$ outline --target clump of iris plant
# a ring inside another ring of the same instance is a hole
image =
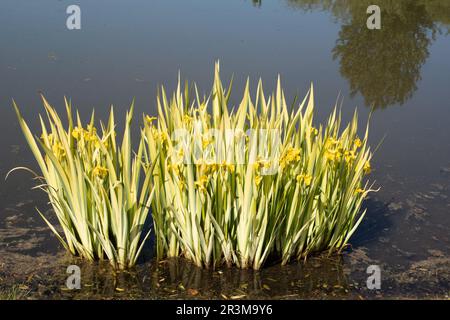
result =
[[[279,78],[275,93],[269,96],[264,95],[261,80],[258,85],[255,99],[251,98],[248,81],[239,107],[231,109],[229,105],[230,89],[223,88],[217,63],[213,87],[209,97],[200,97],[195,86],[192,98],[187,84],[183,91],[180,84],[169,100],[163,87],[159,93],[157,101],[158,117],[144,116],[147,164],[154,165],[153,174],[155,193],[152,205],[157,247],[157,258],[182,256],[203,267],[213,267],[223,263],[244,268],[260,269],[269,255],[280,258],[284,265],[292,259],[301,259],[311,253],[326,250],[330,252],[342,250],[362,220],[365,212],[361,210],[363,201],[372,189],[364,177],[370,172],[371,151],[367,143],[368,125],[362,139],[357,134],[358,117],[356,112],[345,128],[341,128],[341,116],[335,109],[324,126],[315,127],[313,123],[314,103],[312,86],[303,101],[289,112]]]
[[[47,123],[40,117],[42,133],[40,138],[33,135],[15,103],[14,107],[22,130],[42,173],[40,175],[30,169],[19,167],[12,170],[24,169],[32,172],[39,183],[36,187],[47,193],[49,200],[60,226],[60,231],[39,211],[42,217],[63,245],[71,254],[80,256],[90,261],[108,259],[114,268],[123,269],[131,267],[135,264],[145,240],[149,234],[142,235],[144,225],[153,195],[151,167],[144,167],[141,159],[145,144],[141,138],[137,154],[132,151],[130,128],[132,118],[133,108],[126,114],[124,132],[120,146],[117,141],[114,114],[112,108],[106,127],[102,123],[100,131],[95,127],[94,112],[89,123],[84,126],[77,112],[76,120],[73,119],[70,103],[65,99],[69,127],[64,127],[55,109],[42,97],[47,117]]]
[[[34,136],[14,103],[21,128],[40,168],[40,176],[27,168],[19,167],[12,170],[24,169],[33,173],[39,183],[36,187],[46,192],[61,228],[61,232],[40,212],[41,216],[69,252],[89,260],[108,259],[115,268],[124,269],[134,266],[149,234],[143,234],[144,224],[151,207],[158,259],[183,256],[201,267],[214,267],[224,263],[242,268],[260,269],[270,255],[285,264],[291,260],[305,258],[312,253],[321,251],[336,252],[344,248],[364,217],[363,201],[373,190],[366,177],[370,172],[372,154],[368,145],[368,124],[362,136],[358,136],[358,117],[356,111],[348,124],[341,128],[341,115],[335,108],[325,125],[313,126],[314,94],[312,86],[301,103],[288,108],[279,78],[274,93],[266,97],[260,80],[254,99],[250,93],[248,80],[239,106],[230,109],[229,101],[231,90],[223,87],[217,62],[214,81],[210,96],[200,96],[196,86],[190,91],[187,82],[183,91],[180,81],[175,92],[168,98],[163,87],[157,99],[157,117],[145,115],[137,152],[132,151],[130,130],[133,108],[127,113],[121,146],[117,143],[114,115],[112,109],[107,124],[96,128],[93,114],[89,123],[84,125],[78,115],[73,119],[70,103],[66,101],[68,128],[64,127],[55,109],[43,98],[48,123],[40,118],[42,134],[39,138]]]

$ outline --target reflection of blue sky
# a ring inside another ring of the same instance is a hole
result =
[[[158,82],[174,84],[177,70],[181,68],[183,75],[198,82],[202,88],[209,87],[212,74],[213,60],[221,58],[225,76],[235,73],[237,85],[241,84],[248,73],[253,77],[262,76],[268,84],[273,83],[276,74],[281,72],[291,96],[297,89],[305,90],[310,80],[330,88],[336,88],[333,82],[339,79],[319,76],[337,68],[329,56],[337,33],[326,13],[299,15],[274,2],[258,9],[241,2],[189,1],[175,1],[177,5],[167,5],[167,1],[137,2],[140,6],[130,5],[120,1],[106,3],[102,1],[81,3],[82,13],[82,28],[81,32],[65,30],[65,7],[61,2],[45,1],[43,7],[7,2],[6,7],[16,8],[5,16],[5,24],[11,27],[1,30],[2,38],[12,45],[3,50],[2,64],[19,65],[26,75],[39,80],[40,88],[47,92],[51,87],[55,92],[55,96],[61,96],[59,88],[78,99],[86,95],[101,103],[117,101],[111,93],[120,89],[123,103],[133,95],[146,97],[145,102],[150,102]],[[86,86],[81,93],[81,81],[87,77],[95,84],[96,99]],[[147,81],[148,88],[139,90],[134,82],[135,78]],[[56,63],[50,64],[48,60],[49,53],[54,53],[57,57]],[[11,82],[8,92],[14,92],[17,86]]]
[[[202,91],[210,89],[214,60],[220,57],[224,80],[234,73],[236,97],[241,93],[246,76],[250,75],[255,88],[258,75],[263,78],[268,94],[274,86],[276,75],[280,72],[289,102],[295,93],[303,95],[311,80],[315,84],[318,106],[318,118],[322,120],[328,113],[340,90],[344,99],[344,111],[349,111],[358,105],[364,119],[368,112],[360,96],[349,97],[348,81],[339,74],[339,60],[333,60],[331,52],[335,45],[340,27],[329,12],[292,10],[284,1],[266,1],[259,9],[252,6],[250,1],[181,1],[156,0],[152,1],[76,1],[82,8],[82,31],[65,30],[66,2],[50,1],[3,0],[0,5],[0,38],[4,44],[0,53],[0,102],[3,107],[2,128],[10,134],[0,138],[0,147],[21,143],[12,112],[9,108],[10,98],[14,96],[29,118],[34,118],[40,105],[36,91],[43,90],[51,102],[61,103],[63,94],[72,97],[76,105],[86,110],[95,106],[100,114],[112,103],[122,108],[128,105],[132,97],[136,96],[138,112],[153,110],[156,88],[161,83],[173,88],[179,68],[183,77],[197,81]],[[374,115],[373,138],[377,142],[387,132],[388,136],[377,158],[394,166],[405,175],[434,175],[439,167],[450,161],[449,135],[450,130],[445,122],[450,116],[448,81],[450,48],[448,37],[441,34],[429,48],[430,54],[421,71],[422,78],[413,97],[401,107],[392,107]]]

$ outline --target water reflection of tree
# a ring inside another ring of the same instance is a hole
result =
[[[262,1],[263,0],[252,0],[252,4],[256,7],[261,7]]]
[[[373,31],[366,27],[367,14],[354,14],[350,23],[342,26],[337,43],[333,51],[334,57],[340,59],[340,70],[342,75],[349,80],[352,94],[361,93],[367,105],[373,105],[377,107],[384,107],[394,104],[403,104],[413,93],[417,88],[416,84],[420,77],[420,70],[428,55],[428,47],[431,41],[429,30],[433,28],[433,22],[426,13],[424,6],[413,6],[412,1],[399,1],[391,11],[386,6],[382,6],[382,29]],[[358,12],[365,13],[365,10]]]
[[[448,27],[450,23],[450,1],[431,0],[378,0],[377,5],[381,7],[382,25],[382,30],[369,30],[366,26],[366,9],[373,1],[363,0],[288,0],[290,5],[305,10],[326,10],[342,21],[342,27],[339,33],[339,38],[333,52],[334,58],[339,59],[341,74],[349,80],[352,94],[360,93],[364,98],[367,105],[373,105],[377,107],[384,107],[395,104],[402,104],[412,95],[417,88],[416,84],[420,77],[420,70],[428,55],[428,48],[438,27]]]
[[[365,14],[365,9],[372,4],[377,4],[383,9],[390,11],[395,11],[398,13],[404,12],[404,5],[410,5],[423,8],[426,12],[425,13],[432,21],[446,28],[450,28],[450,1],[446,0],[379,0],[375,1],[361,0],[286,0],[289,5],[293,8],[298,8],[304,10],[324,10],[329,11],[336,17],[340,19],[352,18],[352,14],[362,12]]]

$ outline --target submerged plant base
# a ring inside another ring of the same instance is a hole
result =
[[[448,285],[445,281],[449,274],[449,259],[445,257],[446,263],[439,266],[432,265],[428,271],[420,271],[412,267],[406,270],[398,269],[383,264],[383,277],[382,290],[369,290],[366,285],[367,277],[366,269],[368,264],[378,264],[367,256],[367,252],[361,249],[350,252],[344,251],[342,255],[313,255],[305,261],[280,266],[279,264],[269,265],[259,271],[223,267],[212,270],[205,270],[182,258],[167,259],[158,262],[154,260],[141,264],[126,272],[116,272],[106,263],[88,263],[71,258],[58,256],[43,256],[38,259],[49,262],[30,268],[31,257],[23,261],[14,263],[14,275],[0,271],[0,277],[7,280],[0,285],[0,299],[228,299],[232,300],[253,299],[403,299],[419,298],[424,299],[448,299]],[[80,266],[83,277],[81,290],[69,290],[65,285],[67,277],[65,270],[70,263]],[[29,273],[22,273],[23,268],[30,269]]]
[[[362,140],[357,135],[358,118],[356,112],[350,123],[341,131],[341,115],[334,110],[325,126],[313,127],[314,104],[312,87],[300,105],[289,112],[279,80],[275,93],[268,98],[264,94],[260,80],[254,101],[250,95],[248,81],[239,107],[230,112],[228,103],[231,90],[223,88],[219,73],[219,65],[216,64],[214,84],[210,96],[201,98],[196,87],[192,99],[187,83],[183,91],[180,83],[169,101],[163,87],[157,99],[158,117],[145,116],[145,133],[148,165],[154,165],[155,198],[152,204],[158,258],[183,256],[201,267],[216,267],[223,263],[244,268],[260,269],[270,254],[285,264],[292,259],[301,259],[314,252],[342,250],[360,223],[365,213],[360,211],[363,200],[372,189],[363,179],[370,171],[371,152],[367,144],[368,126]]]

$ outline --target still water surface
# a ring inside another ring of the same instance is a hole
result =
[[[343,112],[346,120],[357,106],[362,120],[366,120],[372,107],[371,143],[375,146],[385,137],[375,156],[373,177],[382,190],[367,202],[368,217],[352,241],[354,252],[347,253],[343,262],[320,260],[320,267],[292,266],[282,270],[268,268],[259,276],[277,280],[281,275],[288,280],[272,293],[260,285],[253,297],[277,296],[292,297],[327,296],[328,283],[340,274],[334,263],[345,269],[350,280],[364,287],[365,266],[378,262],[386,271],[387,284],[379,294],[394,296],[448,295],[450,288],[450,191],[450,1],[426,0],[376,1],[382,10],[382,30],[371,31],[366,28],[366,9],[370,1],[297,0],[259,1],[172,0],[132,1],[41,1],[3,0],[0,5],[0,126],[0,176],[16,165],[36,166],[21,134],[11,106],[11,98],[15,99],[32,125],[37,129],[37,116],[42,110],[38,94],[42,91],[59,110],[63,110],[63,96],[69,97],[85,118],[93,107],[99,119],[104,117],[111,104],[124,113],[132,99],[136,98],[137,113],[155,113],[156,86],[163,84],[170,90],[176,85],[178,70],[184,79],[194,80],[205,94],[211,86],[214,61],[220,59],[222,76],[226,81],[234,74],[234,103],[238,103],[247,75],[255,86],[260,76],[268,94],[274,88],[277,75],[281,75],[286,97],[292,101],[295,95],[304,96],[311,81],[315,87],[317,111],[316,122],[324,122],[339,94],[344,99]],[[27,263],[27,258],[58,254],[62,251],[38,219],[34,207],[47,208],[44,195],[30,189],[32,182],[27,174],[17,174],[0,185],[0,239],[0,272],[2,281],[12,278],[11,271]],[[71,4],[79,4],[82,14],[82,30],[69,31],[66,27],[66,7]],[[210,292],[204,287],[218,284],[211,279],[196,285],[201,295],[221,297],[221,291]],[[292,282],[306,284],[305,274],[314,274],[314,289],[295,286],[288,290]],[[350,287],[337,295],[344,297],[370,293]],[[62,267],[54,266],[51,272],[54,281],[64,276]],[[173,279],[175,295],[185,275]],[[243,290],[236,279],[226,290]],[[102,288],[88,293],[109,296]],[[297,268],[312,268],[315,272],[301,272]],[[141,266],[148,278],[154,273]],[[57,296],[61,292],[57,290],[46,293]],[[155,296],[164,296],[160,291],[152,291]],[[148,287],[157,288],[158,280]]]

